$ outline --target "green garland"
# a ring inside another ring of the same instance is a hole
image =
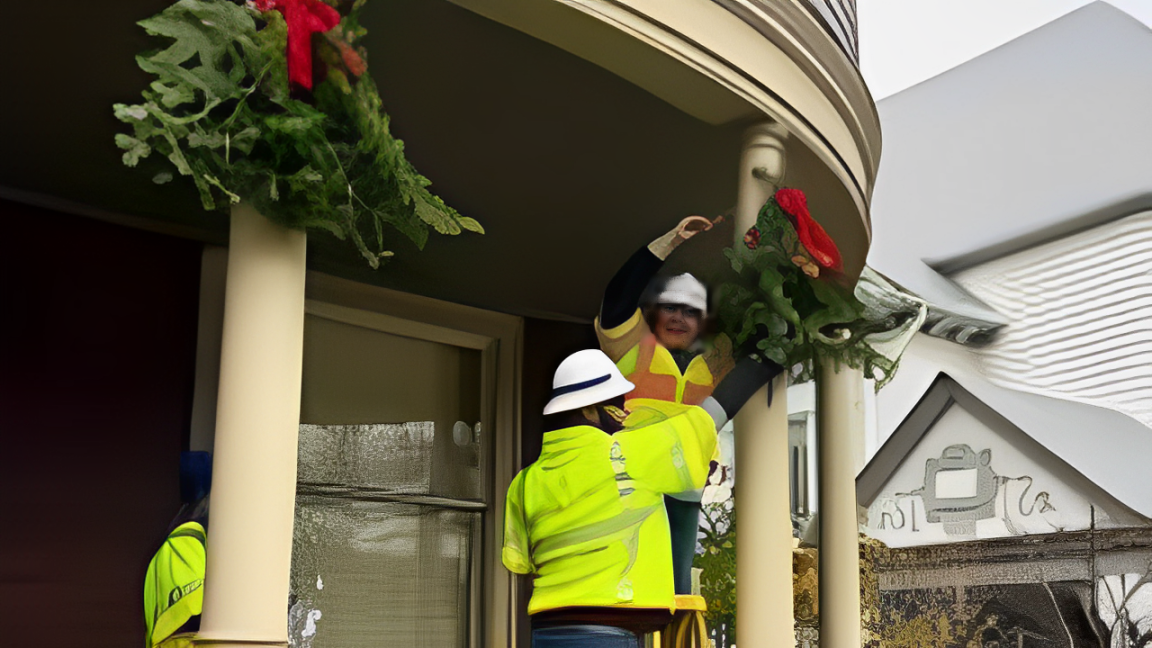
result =
[[[334,29],[312,40],[327,73],[310,94],[289,84],[286,54],[288,27],[279,11],[263,12],[225,0],[182,0],[139,24],[151,35],[169,40],[165,49],[137,56],[139,68],[157,77],[143,93],[143,104],[113,106],[115,117],[133,128],[133,135],[119,133],[115,139],[129,168],[155,153],[166,159],[179,174],[193,178],[204,208],[226,211],[243,198],[275,222],[294,228],[319,228],[352,242],[373,268],[394,254],[388,247],[387,224],[423,249],[431,230],[452,236],[465,230],[484,233],[478,221],[462,216],[427,189],[431,182],[417,172],[404,155],[403,142],[393,137],[375,85],[363,66],[365,51],[354,44],[366,33],[357,20],[365,0],[356,0]],[[155,174],[153,180],[162,185],[173,178],[170,167]]]
[[[744,245],[724,249],[733,273],[717,288],[718,313],[722,334],[730,338],[735,348],[793,369],[794,379],[802,382],[814,378],[817,359],[832,359],[837,367],[846,366],[862,370],[866,377],[876,380],[878,389],[894,377],[903,348],[924,319],[924,303],[899,292],[867,267],[855,292],[846,286],[845,278],[838,272],[839,254],[830,238],[808,216],[802,193],[790,188],[776,193],[791,192],[800,196],[798,206],[790,206],[796,214],[785,211],[775,196],[769,199],[759,213],[756,225],[747,232]],[[835,259],[835,263],[816,263],[825,259]]]

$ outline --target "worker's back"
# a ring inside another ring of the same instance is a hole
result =
[[[674,598],[668,525],[662,495],[703,487],[716,446],[715,422],[703,409],[663,402],[639,400],[632,404],[637,409],[629,420],[630,429],[610,435],[592,426],[577,426],[545,433],[540,459],[520,473],[512,483],[507,500],[503,562],[512,571],[536,576],[528,613],[573,606],[660,608],[672,609]]]

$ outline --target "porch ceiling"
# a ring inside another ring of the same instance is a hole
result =
[[[515,314],[584,319],[594,316],[603,284],[629,254],[688,214],[716,215],[735,203],[740,135],[746,123],[707,124],[590,62],[442,0],[377,0],[365,8],[371,71],[411,159],[448,203],[483,222],[488,234],[432,238],[422,253],[402,241],[394,245],[398,257],[379,271],[369,270],[352,247],[320,232],[310,237],[309,267],[350,279]],[[0,104],[0,183],[1,195],[39,196],[136,218],[209,241],[226,240],[227,218],[202,211],[191,184],[178,181],[159,188],[144,174],[123,167],[112,139],[119,126],[110,113],[113,102],[133,101],[149,79],[132,63],[134,54],[153,45],[134,23],[166,7],[166,0],[120,0],[116,2],[17,3],[0,29],[0,47],[7,84],[6,100]],[[835,178],[807,148],[790,150],[788,183],[807,189],[814,213],[838,240],[861,241],[858,211]],[[730,228],[688,245],[677,263],[696,267],[721,261],[718,250],[733,237]],[[843,246],[848,270],[860,270],[867,244]]]

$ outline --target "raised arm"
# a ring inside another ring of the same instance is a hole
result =
[[[761,388],[782,372],[784,367],[770,361],[761,362],[749,357],[745,357],[736,362],[734,367],[715,388],[711,395],[700,406],[711,415],[718,430],[737,414],[746,401]]]
[[[684,219],[674,228],[639,250],[629,258],[607,285],[600,312],[599,324],[601,329],[609,330],[624,324],[634,313],[638,307],[640,298],[646,286],[660,269],[667,258],[679,245],[699,232],[709,230],[714,223],[700,216],[691,216]]]
[[[638,307],[639,300],[646,286],[663,265],[663,260],[655,256],[647,247],[643,247],[631,256],[612,278],[606,287],[601,307],[599,323],[602,329],[609,330],[624,324],[634,313]]]

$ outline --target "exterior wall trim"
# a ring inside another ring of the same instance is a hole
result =
[[[218,246],[227,246],[229,237],[228,217],[224,215],[218,216],[221,227],[217,228],[183,224],[146,216],[133,215],[109,210],[51,195],[0,185],[0,199],[70,215],[89,218],[99,221],[130,228]]]
[[[707,47],[692,37],[629,6],[619,0],[599,0],[610,4],[657,28],[726,67],[730,71],[751,84],[766,96],[758,98],[724,82],[722,75],[717,74],[698,62],[691,62],[695,68],[737,93],[772,117],[787,125],[790,131],[801,133],[801,138],[810,144],[819,143],[813,150],[822,157],[831,157],[837,164],[828,164],[843,181],[846,174],[859,207],[866,202],[860,198],[870,196],[870,190],[865,192],[865,186],[853,171],[852,166],[822,132],[803,113],[764,83],[719,53]],[[864,165],[866,175],[864,180],[871,188],[875,173],[867,173],[868,167]],[[825,93],[825,98],[840,95],[836,92],[830,95]],[[870,232],[870,223],[866,223],[866,229]],[[868,213],[866,206],[861,213]],[[854,133],[854,139],[860,140]],[[844,116],[838,108],[837,112]]]
[[[858,505],[868,507],[881,491],[888,477],[893,474],[903,460],[924,435],[943,417],[956,401],[952,389],[959,386],[944,373],[940,373],[915,406],[860,473],[856,480]]]
[[[1143,572],[1152,556],[1152,536],[1146,527],[1118,529],[1075,531],[948,544],[887,549],[875,566],[883,590],[920,588],[958,582],[970,585],[1033,583],[1045,575],[1053,576],[1052,580],[1075,578],[1090,581],[1093,575],[1092,556],[1096,556],[1095,575]]]
[[[463,7],[573,53],[620,76],[707,123],[718,124],[768,118],[779,122],[820,161],[844,190],[846,199],[853,203],[867,242],[872,235],[868,205],[879,160],[879,123],[874,106],[854,66],[820,26],[803,9],[792,7],[791,20],[805,20],[810,24],[801,38],[787,27],[789,20],[771,18],[749,5],[737,13],[728,2],[696,0],[552,0],[548,2],[521,0],[450,0]],[[745,103],[747,110],[733,112],[732,99]],[[846,68],[834,75],[826,66]],[[643,67],[632,64],[636,57],[644,59]],[[718,40],[720,31],[730,37]],[[765,35],[775,29],[774,39]]]
[[[872,159],[867,159],[868,149],[857,149],[860,156],[859,164],[851,163],[811,118],[737,63],[685,33],[622,0],[563,0],[567,3],[601,20],[652,44],[741,97],[758,110],[785,125],[791,133],[807,144],[827,165],[851,193],[870,239],[871,229],[868,204],[879,159],[878,151]],[[771,39],[766,39],[788,57],[822,93],[824,99],[841,120],[843,116],[831,98],[840,93],[829,94],[799,63],[803,60]],[[855,118],[841,123],[852,136],[854,144],[859,146],[858,137],[848,125],[858,122]],[[623,21],[618,13],[614,16],[595,5],[611,7],[633,19]],[[744,17],[728,9],[733,15],[763,36],[763,29],[758,29]],[[869,97],[868,103],[879,132],[879,121]],[[648,26],[649,30],[642,30],[637,21]],[[741,81],[752,87],[741,87]]]
[[[844,122],[853,126],[852,133],[858,149],[871,159],[879,160],[881,141],[878,113],[855,61],[848,56],[828,33],[812,21],[824,19],[802,3],[768,2],[761,0],[714,0],[720,5],[739,17],[768,40],[787,53],[821,89],[834,105]],[[869,188],[875,185],[876,167],[865,167],[866,176],[862,184]],[[826,65],[823,61],[837,60],[839,65]]]

